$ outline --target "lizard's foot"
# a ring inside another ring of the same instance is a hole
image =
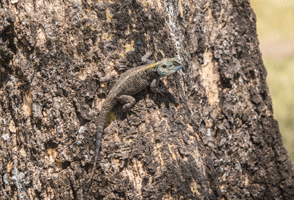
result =
[[[109,82],[111,80],[112,76],[111,75],[107,75],[105,76],[100,78],[100,82],[102,83]]]
[[[151,86],[151,91],[154,93],[158,93],[162,95],[163,96],[165,95],[162,93],[167,93],[161,89],[157,88],[152,88]]]
[[[125,106],[124,104],[122,108],[123,112],[126,112],[130,110],[132,106],[131,104],[125,104]]]

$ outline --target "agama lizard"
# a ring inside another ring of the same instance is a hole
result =
[[[151,55],[151,53],[147,53],[142,59],[144,61],[149,63],[149,64],[127,70],[126,72],[121,75],[110,91],[102,105],[102,107],[97,124],[96,139],[95,155],[93,167],[89,182],[88,189],[90,188],[96,166],[96,164],[100,147],[102,134],[106,119],[109,113],[117,102],[119,101],[124,104],[123,107],[123,111],[125,111],[135,104],[135,98],[131,96],[137,93],[150,86],[152,92],[158,93],[162,94],[162,90],[158,88],[160,80],[160,77],[167,76],[181,69],[182,67],[181,63],[178,58],[167,58],[155,63],[151,63],[146,57]]]

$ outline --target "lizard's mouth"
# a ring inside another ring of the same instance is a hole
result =
[[[178,71],[183,68],[182,67],[182,66],[181,65],[175,70]]]

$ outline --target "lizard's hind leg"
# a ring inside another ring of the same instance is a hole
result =
[[[123,109],[124,112],[128,111],[136,102],[135,98],[129,95],[120,95],[122,96],[118,97],[118,100],[123,104],[124,104],[122,109]]]

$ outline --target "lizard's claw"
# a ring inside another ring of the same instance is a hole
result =
[[[151,91],[154,93],[158,93],[162,95],[163,96],[165,95],[163,93],[165,92],[161,90],[162,89],[156,88],[151,87]]]

